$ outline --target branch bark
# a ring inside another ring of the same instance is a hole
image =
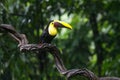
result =
[[[30,52],[32,51],[36,53],[34,54],[40,54],[39,51],[44,51],[44,50],[50,53],[54,58],[55,63],[56,67],[60,74],[62,74],[66,76],[68,80],[72,77],[78,75],[83,76],[89,79],[90,80],[120,80],[119,78],[112,78],[114,77],[110,78],[111,77],[107,78],[109,77],[98,78],[94,73],[87,69],[73,69],[67,70],[63,63],[62,59],[60,57],[60,53],[59,49],[55,46],[54,45],[45,43],[41,44],[28,44],[28,41],[25,35],[23,34],[18,33],[13,27],[13,26],[5,24],[1,24],[0,27],[0,31],[4,32],[8,32],[8,34],[10,34],[13,38],[19,42],[18,46],[21,52]],[[42,53],[41,54],[42,56]]]

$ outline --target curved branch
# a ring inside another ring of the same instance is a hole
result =
[[[71,77],[80,74],[78,75],[84,76],[91,80],[98,80],[96,76],[90,71],[86,69],[75,69],[67,70],[64,65],[62,59],[60,57],[60,52],[56,46],[49,44],[46,43],[42,44],[38,44],[40,45],[34,44],[27,44],[23,46],[20,47],[20,50],[26,52],[31,51],[35,51],[38,55],[39,53],[38,52],[42,50],[46,50],[47,51],[51,53],[49,54],[52,54],[54,58],[57,70],[62,74],[64,75],[69,79]]]
[[[0,31],[7,32],[9,33],[7,34],[10,34],[13,38],[19,42],[18,48],[19,46],[20,50],[21,51],[26,52],[30,51],[34,51],[36,54],[40,54],[39,51],[44,50],[48,52],[50,52],[50,53],[54,58],[54,62],[55,60],[56,67],[59,72],[67,77],[67,79],[70,79],[72,76],[79,75],[87,77],[89,80],[105,80],[105,78],[99,78],[95,75],[94,74],[94,73],[86,69],[73,69],[67,70],[63,63],[62,59],[60,57],[60,53],[59,49],[55,46],[54,45],[45,43],[41,44],[28,44],[28,41],[25,35],[23,34],[18,33],[13,27],[13,26],[5,24],[1,24],[0,27]],[[118,80],[120,79],[115,79]],[[113,78],[112,80],[114,80]]]
[[[18,47],[22,46],[23,45],[28,44],[28,41],[25,35],[23,34],[18,33],[14,28],[13,26],[6,24],[1,24],[0,27],[0,31],[7,32],[9,32],[7,33],[13,37],[13,38],[19,42]]]

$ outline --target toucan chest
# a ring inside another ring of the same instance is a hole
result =
[[[48,31],[44,31],[40,38],[40,43],[51,43],[51,42],[54,38],[56,35],[53,36],[48,33]]]

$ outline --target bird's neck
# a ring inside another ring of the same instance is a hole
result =
[[[57,31],[56,27],[53,26],[53,24],[50,24],[49,28],[48,26],[48,33],[52,36],[53,36],[57,35]]]

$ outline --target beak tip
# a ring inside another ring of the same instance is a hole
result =
[[[70,30],[72,30],[72,26],[71,25]]]

